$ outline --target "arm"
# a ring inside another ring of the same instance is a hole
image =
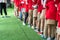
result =
[[[46,4],[46,0],[42,1],[44,0],[41,0],[41,3],[45,9]]]

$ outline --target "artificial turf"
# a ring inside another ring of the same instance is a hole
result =
[[[7,18],[1,18],[0,16],[0,40],[43,40],[35,31],[27,26],[28,25],[24,26],[22,25],[22,21],[21,21],[14,16],[14,12],[13,9],[9,8],[7,9],[8,15],[11,17]]]

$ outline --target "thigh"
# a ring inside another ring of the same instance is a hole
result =
[[[33,12],[33,17],[37,17],[37,9],[34,9]]]
[[[29,10],[29,15],[32,15],[33,11],[31,10]]]
[[[40,17],[40,19],[45,19],[45,10],[42,10]]]
[[[40,12],[37,16],[37,21],[40,22]]]

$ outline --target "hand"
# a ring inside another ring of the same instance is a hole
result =
[[[37,5],[34,5],[31,7],[36,8],[37,8]]]
[[[55,4],[55,7],[57,7],[57,4]]]
[[[20,2],[23,4],[24,4],[24,1]]]

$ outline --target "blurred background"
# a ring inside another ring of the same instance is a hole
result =
[[[13,0],[7,0],[7,7],[9,8],[13,8],[14,7],[13,2]]]

